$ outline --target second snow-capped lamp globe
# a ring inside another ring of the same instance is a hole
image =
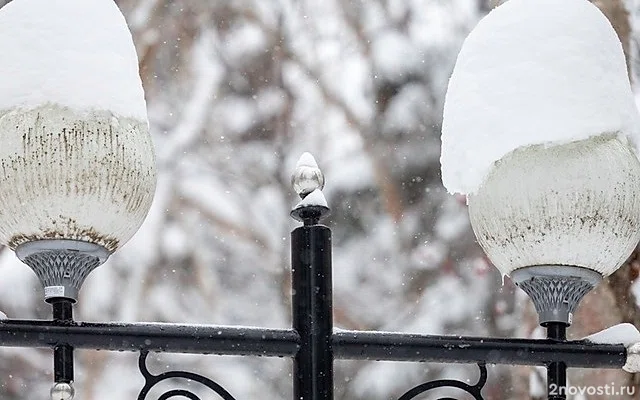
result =
[[[449,192],[467,194],[471,224],[479,243],[502,274],[508,276],[533,299],[542,325],[557,324],[570,325],[573,313],[582,297],[604,277],[616,271],[630,255],[640,239],[640,165],[634,145],[637,141],[640,120],[631,90],[621,43],[607,18],[587,0],[510,0],[494,10],[482,20],[464,42],[449,84],[444,111],[442,159],[443,181]]]
[[[0,242],[15,250],[18,257],[32,268],[44,287],[46,301],[52,303],[59,299],[75,302],[85,277],[134,235],[149,210],[156,183],[155,158],[149,133],[144,94],[138,70],[138,61],[130,32],[117,6],[110,0],[23,0],[9,3],[0,10],[0,52],[4,55],[0,67],[0,76],[11,77],[0,81]]]

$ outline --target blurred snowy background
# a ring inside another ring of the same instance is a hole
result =
[[[287,215],[296,200],[288,180],[298,158],[303,151],[313,152],[327,179],[325,193],[333,212],[328,222],[334,233],[335,327],[345,329],[370,329],[426,333],[507,336],[538,336],[526,299],[486,261],[470,229],[464,199],[446,194],[439,176],[440,126],[447,81],[464,37],[496,1],[484,0],[119,0],[137,46],[160,175],[154,205],[138,235],[88,278],[75,311],[78,321],[150,321],[290,327],[289,231],[297,225]],[[181,369],[199,372],[216,380],[239,399],[286,399],[291,397],[290,361],[234,357],[153,355],[152,370]],[[474,368],[455,365],[337,361],[336,366],[336,399],[392,399],[420,382],[441,377],[476,380]],[[135,399],[142,384],[134,354],[77,351],[77,398],[82,400]],[[46,398],[52,377],[51,352],[44,350],[3,349],[0,355],[1,398],[7,400]],[[34,274],[7,250],[0,252],[0,309],[13,318],[49,318],[50,311]],[[530,369],[490,368],[486,399],[530,399]],[[640,5],[628,2],[632,22],[640,21]],[[629,38],[633,57],[640,34],[634,30]]]

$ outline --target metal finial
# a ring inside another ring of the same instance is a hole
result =
[[[315,158],[309,153],[305,151],[299,159],[292,177],[292,184],[296,192],[302,200],[295,206],[291,212],[291,216],[297,220],[302,222],[306,225],[312,225],[316,224],[329,215],[330,211],[322,190],[324,186],[324,177],[316,162]]]
[[[291,180],[293,187],[297,194],[303,199],[309,194],[315,190],[318,189],[322,190],[324,186],[324,177],[316,162],[315,158],[310,153],[306,152],[301,155],[301,156],[296,165],[296,167]]]

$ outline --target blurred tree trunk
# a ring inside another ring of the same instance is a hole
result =
[[[585,297],[574,319],[574,323],[569,330],[570,339],[577,339],[619,323],[628,322],[640,327],[640,310],[631,288],[633,281],[637,278],[640,265],[640,254],[637,248],[626,264]],[[640,391],[638,374],[629,374],[621,370],[593,370],[581,369],[569,371],[569,385],[573,387],[585,387],[611,385],[618,389],[629,386],[635,387],[635,395],[616,396],[615,399],[640,399]],[[629,69],[629,50],[631,29],[628,12],[622,0],[591,0],[607,16],[619,37],[627,59],[627,65]],[[537,324],[537,315],[529,302],[523,309],[524,326],[528,327],[530,335]],[[530,378],[524,374],[536,374],[531,369],[527,370],[519,369],[513,373],[517,376],[513,381],[528,386]],[[513,394],[512,399],[525,399],[532,398],[529,389],[525,390],[521,387],[516,387]],[[612,396],[588,396],[587,399],[608,399]],[[492,0],[495,7],[506,0]]]

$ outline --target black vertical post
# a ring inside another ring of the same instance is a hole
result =
[[[57,383],[69,383],[73,382],[74,378],[73,347],[66,344],[60,344],[54,347],[54,381]],[[53,317],[54,322],[62,324],[73,322],[73,304],[71,300],[66,298],[56,298],[51,300]]]
[[[566,400],[567,387],[566,389],[567,381],[566,375],[567,367],[564,362],[552,362],[547,367],[547,378],[548,400]],[[550,322],[546,324],[547,332],[547,338],[559,341],[566,341],[566,331],[567,325],[562,322]]]
[[[333,400],[333,356],[331,342],[333,323],[332,300],[331,259],[331,232],[329,228],[318,224],[319,216],[313,214],[303,219],[304,225],[295,229],[292,233],[292,293],[293,326],[300,336],[300,348],[294,360],[294,400]]]

